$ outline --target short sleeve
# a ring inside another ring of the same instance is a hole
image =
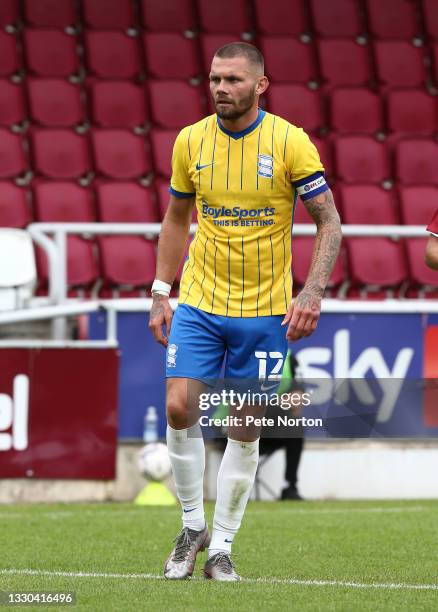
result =
[[[434,235],[438,237],[438,209],[437,209],[431,221],[427,227],[427,231]]]
[[[309,199],[329,189],[324,177],[324,167],[321,162],[317,149],[303,129],[289,126],[288,135],[285,145],[285,160],[290,178],[302,200]]]
[[[190,128],[184,128],[178,135],[174,144],[172,158],[172,174],[169,191],[173,195],[178,198],[192,198],[195,194],[195,190],[188,171],[189,165],[189,144],[188,140],[190,136]]]

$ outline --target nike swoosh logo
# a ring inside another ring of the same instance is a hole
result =
[[[232,543],[232,540],[225,539],[224,541],[228,543]]]
[[[261,390],[263,391],[267,391],[272,389],[278,386],[279,385],[279,381],[276,382],[272,384],[266,385],[264,382],[261,386]]]
[[[184,513],[188,513],[193,511],[197,508],[193,508],[191,509],[183,509],[183,511]]]
[[[214,162],[211,163],[202,165],[199,165],[199,163],[196,164],[196,170],[199,171],[203,169],[204,168],[214,165]]]

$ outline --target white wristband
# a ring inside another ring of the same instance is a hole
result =
[[[155,279],[152,285],[151,291],[152,295],[162,295],[168,297],[170,294],[171,289],[171,285],[165,282]]]

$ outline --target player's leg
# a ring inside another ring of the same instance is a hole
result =
[[[231,560],[231,552],[233,540],[239,529],[253,485],[258,464],[260,428],[254,427],[247,427],[243,424],[229,429],[227,446],[219,470],[217,484],[217,497],[214,516],[212,537],[209,549],[209,558],[204,569],[206,577],[222,580],[239,580]],[[267,376],[278,368],[281,374],[281,367],[287,352],[287,344],[284,330],[281,326],[282,316],[270,317],[230,319],[229,333],[227,335],[227,359],[224,377],[248,381],[249,390],[253,391],[264,370]],[[267,361],[263,365],[259,364],[262,357]],[[263,408],[259,407],[258,414],[263,414]]]
[[[176,540],[176,544],[165,564],[165,577],[171,579],[183,579],[191,576],[198,551],[203,550],[209,541],[209,535],[204,516],[203,495],[203,479],[205,464],[204,442],[199,424],[199,395],[206,386],[202,381],[218,378],[223,357],[224,345],[219,329],[215,329],[214,320],[209,319],[207,314],[192,308],[179,306],[173,318],[167,353],[166,367],[167,385],[166,410],[168,423],[167,432],[167,444],[178,497],[181,504],[183,528]]]

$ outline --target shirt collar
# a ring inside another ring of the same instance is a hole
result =
[[[234,139],[238,139],[252,132],[262,121],[265,116],[266,112],[262,109],[258,109],[258,115],[256,119],[253,123],[243,130],[238,132],[231,131],[225,128],[222,123],[219,117],[217,115],[217,122],[220,129],[227,135]]]

